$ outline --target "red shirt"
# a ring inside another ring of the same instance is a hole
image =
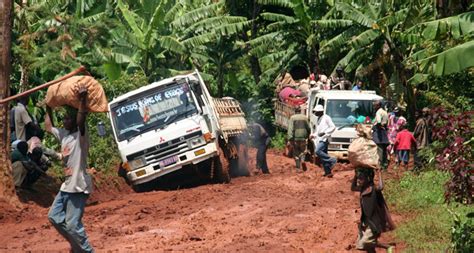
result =
[[[416,147],[416,140],[411,132],[410,132],[406,129],[404,129],[398,133],[397,134],[396,139],[394,145],[396,150],[410,150],[412,146]]]

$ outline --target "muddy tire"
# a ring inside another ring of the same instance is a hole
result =
[[[139,193],[151,191],[156,187],[156,182],[154,179],[153,181],[144,183],[143,184],[133,185],[131,186],[134,191],[134,192]]]
[[[229,172],[230,167],[228,159],[225,156],[223,149],[220,147],[218,147],[219,156],[215,157],[213,167],[214,165],[214,173],[213,178],[216,183],[229,183],[231,180]]]

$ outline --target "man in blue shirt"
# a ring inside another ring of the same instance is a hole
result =
[[[353,86],[352,90],[354,91],[358,91],[362,90],[362,84],[363,84],[361,80],[358,80],[356,84],[356,85]]]

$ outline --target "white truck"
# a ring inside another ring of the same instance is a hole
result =
[[[317,118],[311,110],[318,104],[324,105],[324,113],[330,116],[337,128],[329,140],[330,142],[328,149],[330,155],[340,160],[348,160],[348,148],[353,139],[358,136],[354,127],[356,123],[363,123],[368,116],[372,120],[375,114],[373,107],[373,101],[383,100],[384,99],[373,91],[330,90],[312,89],[310,90],[308,99],[305,104],[301,106],[302,112],[309,118],[312,131],[314,132]],[[278,101],[275,104],[275,111],[276,125],[286,130],[289,119],[294,113],[296,107],[282,104],[284,103]],[[312,152],[314,149],[314,145],[309,147]]]
[[[218,182],[226,183],[230,181],[230,163],[237,164],[237,167],[246,169],[246,157],[241,157],[239,162],[239,154],[245,156],[245,149],[239,141],[239,137],[246,131],[247,125],[242,111],[238,102],[231,98],[212,98],[198,71],[194,73],[172,77],[136,89],[118,97],[109,103],[109,116],[116,142],[123,162],[121,167],[125,170],[128,181],[137,192],[154,183],[157,178],[188,166],[192,166],[206,171],[210,178]]]

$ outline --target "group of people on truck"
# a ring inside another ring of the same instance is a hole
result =
[[[339,65],[333,75],[328,78],[325,74],[319,74],[311,73],[309,77],[301,80],[295,81],[289,72],[285,72],[276,80],[277,84],[277,90],[280,101],[286,103],[294,105],[299,105],[305,102],[311,88],[323,90],[353,90],[355,91],[362,90],[363,83],[360,79],[353,86],[350,81],[346,79],[344,71]]]

